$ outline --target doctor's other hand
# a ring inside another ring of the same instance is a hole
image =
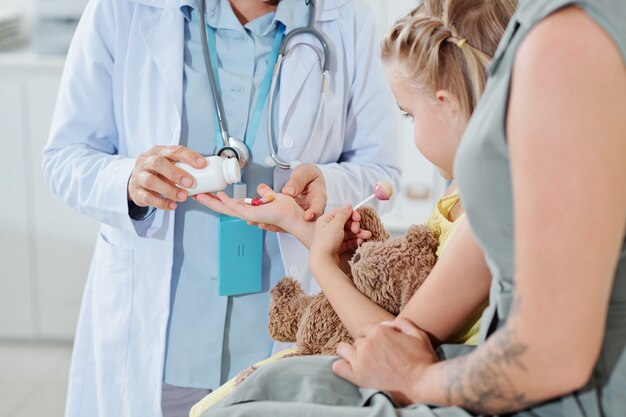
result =
[[[322,171],[316,166],[312,164],[306,163],[299,166],[293,170],[289,180],[283,187],[281,192],[295,198],[304,211],[304,218],[307,221],[313,221],[323,214],[327,199],[327,194],[325,180]]]
[[[405,318],[397,318],[391,322],[387,322],[376,325],[367,325],[361,330],[354,344],[340,343],[337,348],[337,353],[342,358],[333,363],[332,368],[335,374],[347,380],[360,387],[387,391],[398,405],[404,406],[421,401],[420,396],[422,389],[418,388],[426,373],[437,364],[438,359],[427,334],[409,320]]]
[[[136,162],[128,183],[128,199],[140,207],[150,206],[165,210],[175,210],[178,202],[185,202],[188,197],[188,192],[176,186],[190,187],[193,183],[193,178],[185,171],[175,166],[176,162],[184,162],[195,168],[202,169],[208,164],[203,156],[183,146],[156,146],[137,157]]]

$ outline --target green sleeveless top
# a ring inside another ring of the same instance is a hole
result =
[[[480,341],[484,341],[492,331],[502,326],[508,316],[515,287],[514,276],[514,235],[511,178],[505,124],[511,74],[515,55],[519,46],[532,27],[554,11],[569,5],[577,4],[608,33],[620,50],[626,64],[626,0],[591,0],[587,1],[545,0],[521,0],[518,10],[509,24],[489,69],[489,80],[483,96],[470,121],[458,151],[454,171],[467,215],[477,238],[484,250],[493,276],[489,306],[483,315]],[[612,290],[602,350],[591,379],[585,388],[569,396],[561,398],[528,411],[528,415],[580,417],[602,416],[621,417],[626,416],[626,240],[621,252]]]

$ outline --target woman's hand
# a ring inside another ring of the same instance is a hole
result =
[[[275,196],[274,201],[258,206],[253,206],[245,203],[243,199],[239,200],[230,198],[225,193],[220,192],[215,195],[209,193],[196,195],[194,198],[205,206],[218,213],[243,219],[252,225],[264,224],[266,229],[271,225],[281,229],[289,230],[289,225],[295,221],[301,221],[304,212],[292,197],[287,196],[283,194],[276,193],[268,186],[264,184],[260,184],[257,188],[257,192],[261,197],[265,197],[271,194]]]
[[[414,388],[431,365],[435,364],[438,360],[427,334],[405,318],[398,318],[393,321],[365,327],[353,345],[342,343],[338,346],[337,351],[342,358],[333,364],[333,371],[339,376],[361,387],[383,390],[389,393],[400,406],[408,405],[419,401],[419,394]]]
[[[183,146],[156,146],[137,157],[135,165],[128,183],[128,200],[140,207],[152,206],[164,210],[174,210],[177,206],[176,202],[184,202],[188,197],[188,192],[176,186],[191,187],[194,179],[185,171],[175,166],[175,162],[184,162],[195,168],[200,169],[206,167],[207,161],[203,156]]]
[[[282,192],[296,199],[301,208],[305,210],[303,219],[307,221],[313,221],[323,214],[326,205],[327,197],[325,181],[324,177],[320,169],[316,166],[312,164],[303,164],[293,170],[289,180],[283,187]]]
[[[319,260],[329,259],[333,259],[336,264],[339,260],[339,255],[349,250],[353,250],[365,240],[371,238],[371,232],[360,229],[360,222],[361,218],[359,213],[352,210],[351,206],[348,205],[341,208],[335,209],[325,214],[316,221],[315,233],[311,247],[312,268]]]

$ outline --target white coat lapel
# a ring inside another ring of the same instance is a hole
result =
[[[300,45],[288,50],[285,57],[281,71],[279,97],[279,114],[280,120],[284,123],[292,117],[294,111],[296,111],[295,106],[296,99],[300,96],[312,71],[320,71],[319,66],[319,60],[315,57],[315,53],[307,46]],[[281,128],[281,135],[285,130]]]
[[[183,83],[183,75],[184,57],[183,53],[184,35],[184,18],[177,7],[169,7],[154,11],[153,15],[143,20],[139,24],[141,33],[150,54],[165,82],[179,115],[182,115]]]

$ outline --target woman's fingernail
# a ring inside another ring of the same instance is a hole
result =
[[[173,202],[171,202],[170,204],[169,202],[169,207],[171,210],[175,210],[177,208],[177,204]]]
[[[295,189],[294,191],[293,187],[285,187],[283,191],[285,194],[292,195],[295,193]]]
[[[206,160],[204,158],[200,157],[199,157],[197,158],[196,159],[196,163],[200,165],[203,165],[204,164]]]
[[[185,200],[187,196],[186,193],[181,191],[181,192],[178,193],[177,196],[180,201],[184,201]]]
[[[182,184],[183,186],[188,188],[192,186],[193,184],[193,183],[192,179],[188,177],[184,177],[182,180]]]

